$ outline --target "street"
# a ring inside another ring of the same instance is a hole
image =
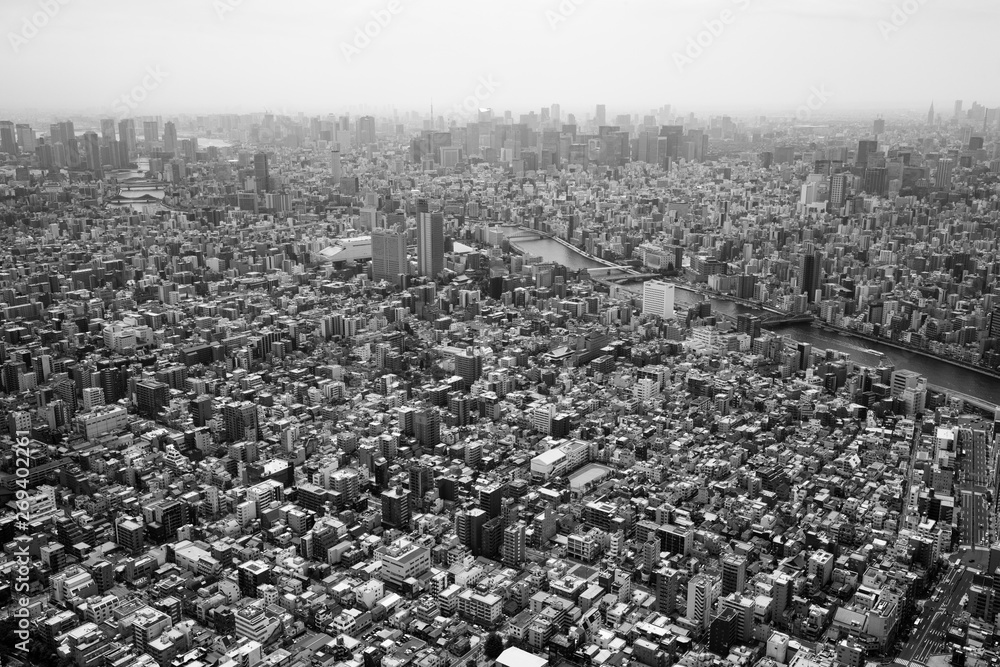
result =
[[[962,545],[971,547],[988,546],[988,534],[990,527],[990,511],[985,491],[979,488],[963,488],[960,493],[961,499],[960,530],[960,540]]]

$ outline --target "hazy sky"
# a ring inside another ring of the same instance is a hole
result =
[[[433,101],[436,114],[449,114],[462,104],[525,111],[558,102],[565,111],[592,115],[595,103],[606,103],[609,116],[670,104],[679,110],[790,111],[810,103],[818,114],[849,109],[926,109],[931,100],[948,117],[957,98],[1000,107],[994,32],[1000,23],[1000,2],[989,0],[439,0],[1,0],[0,23],[4,31],[0,109],[123,111],[127,102],[131,115],[196,111],[304,111],[317,114],[368,105],[370,111],[428,109]],[[372,37],[357,37],[367,24]]]

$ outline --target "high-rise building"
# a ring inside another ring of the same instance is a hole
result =
[[[483,365],[482,356],[478,354],[470,347],[464,351],[455,353],[455,374],[462,378],[463,388],[467,391],[472,388],[473,383],[481,377]]]
[[[240,564],[237,569],[237,582],[242,597],[248,597],[255,598],[258,594],[258,587],[262,584],[271,583],[270,569],[266,563],[260,561],[252,560]]]
[[[883,134],[885,131],[885,120],[881,118],[874,119],[873,130],[875,135]]]
[[[602,104],[598,104],[596,107],[596,113],[595,122],[598,127],[606,125],[606,105]]]
[[[830,181],[830,191],[829,200],[831,209],[836,210],[843,208],[847,199],[849,189],[848,174],[842,173],[832,175]]]
[[[550,116],[551,120],[557,123],[561,123],[561,116],[560,105],[557,103],[551,105]]]
[[[405,532],[410,530],[410,492],[400,488],[394,488],[384,491],[381,495],[381,502],[382,522],[383,526],[400,530]]]
[[[161,410],[169,404],[169,386],[165,383],[154,380],[144,380],[136,383],[136,399],[138,407],[138,414],[149,419],[155,419]]]
[[[443,216],[438,213],[430,213],[428,199],[420,198],[417,204],[418,265],[419,274],[426,277],[435,278],[444,270],[444,241]]]
[[[340,144],[335,143],[331,151],[330,166],[331,164],[331,175],[335,185],[339,185],[341,179],[343,175],[343,171],[341,159]]]
[[[509,526],[504,530],[502,548],[502,560],[505,565],[512,566],[519,566],[525,561],[526,553],[526,530],[524,524],[519,523]]]
[[[137,148],[137,144],[135,128],[135,123],[133,119],[128,118],[120,120],[118,124],[119,140],[126,144],[126,150],[130,158],[135,154]]]
[[[115,131],[115,123],[114,119],[101,119],[101,137],[104,142],[117,139]]]
[[[687,612],[685,617],[700,633],[704,633],[709,627],[711,620],[711,613],[715,598],[715,592],[712,578],[703,573],[699,573],[690,579],[688,586],[687,605]]]
[[[259,152],[253,155],[254,177],[257,192],[266,192],[270,190],[268,161],[268,157],[266,153]]]
[[[942,159],[937,164],[935,172],[935,187],[938,189],[950,189],[952,174],[954,166],[954,161],[950,159]]]
[[[954,116],[955,120],[960,119],[963,109],[963,100],[956,100],[954,104]]]
[[[724,558],[722,562],[722,589],[721,594],[724,596],[734,592],[741,593],[746,585],[747,561],[744,556],[736,555],[731,555]]]
[[[0,152],[16,156],[18,152],[16,139],[15,126],[12,121],[0,121]]]
[[[644,282],[643,291],[642,311],[644,315],[649,314],[658,316],[664,319],[671,319],[675,317],[674,308],[674,299],[675,285],[666,282],[654,280]]]
[[[96,177],[100,178],[102,176],[101,171],[101,161],[100,140],[98,136],[95,132],[86,132],[83,136],[83,143],[86,156],[86,165],[88,170],[94,173]]]
[[[878,144],[877,140],[859,140],[856,158],[856,164],[862,166],[867,165],[869,157],[874,155],[877,152]]]
[[[147,145],[147,151],[150,144],[154,143],[159,141],[159,130],[158,121],[143,121],[143,138]]]
[[[438,412],[435,408],[429,407],[416,412],[414,416],[414,434],[420,444],[426,447],[433,447],[441,442],[440,429],[440,416]]]
[[[822,262],[821,255],[817,252],[813,253],[804,253],[800,259],[799,270],[799,283],[800,293],[806,294],[807,302],[812,303],[815,299],[815,293],[819,288],[821,284],[822,274]]]
[[[372,231],[372,277],[374,281],[386,280],[391,283],[396,283],[399,275],[408,273],[407,250],[407,240],[405,232],[401,232],[394,229],[377,228]]]
[[[175,155],[176,157],[178,150],[178,144],[176,127],[173,122],[168,121],[164,125],[163,139],[164,147],[164,151]]]
[[[15,128],[17,144],[19,145],[22,152],[27,153],[36,153],[37,144],[34,130],[28,124],[17,124]]]
[[[935,114],[934,105],[932,101],[929,109],[927,117],[927,123],[930,127],[934,125],[935,118]]]
[[[356,123],[356,138],[358,145],[363,147],[376,142],[375,123],[375,118],[371,116],[361,116]]]

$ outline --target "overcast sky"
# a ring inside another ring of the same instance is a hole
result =
[[[957,98],[1000,107],[995,34],[1000,18],[1000,2],[989,0],[370,0],[1,0],[0,23],[4,31],[0,108],[110,111],[126,97],[133,115],[203,111],[249,112],[264,109],[321,113],[368,107],[369,112],[427,110],[446,115],[462,104],[526,111],[559,102],[563,110],[593,115],[595,103],[606,103],[609,120],[617,113],[642,112],[667,103],[683,111],[777,112],[815,103],[818,114],[843,110],[926,109],[931,100],[948,117]],[[44,15],[46,2],[59,9]]]

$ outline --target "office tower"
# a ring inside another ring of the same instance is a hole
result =
[[[845,205],[848,193],[848,175],[843,173],[832,175],[830,181],[830,193],[829,198],[831,209],[835,210],[839,210]]]
[[[417,464],[409,469],[409,489],[410,495],[417,504],[421,503],[426,493],[434,489],[434,478],[433,469],[427,465]]]
[[[126,146],[126,151],[130,157],[135,154],[137,141],[136,142],[135,124],[133,119],[122,119],[118,124],[119,137],[120,141],[124,142]]]
[[[954,169],[954,161],[950,159],[943,159],[938,162],[935,172],[935,187],[938,189],[950,189],[953,167]]]
[[[375,118],[371,116],[361,116],[356,123],[356,138],[358,145],[363,147],[376,142],[375,131]]]
[[[101,170],[100,140],[96,132],[86,132],[83,136],[83,143],[86,156],[86,165],[88,170],[94,173],[99,179],[102,175]]]
[[[142,523],[130,517],[124,516],[119,516],[115,521],[115,541],[128,554],[135,556],[141,553],[144,547],[144,535],[145,527]]]
[[[101,137],[104,142],[117,139],[115,131],[115,123],[114,119],[101,119]]]
[[[815,301],[815,292],[819,289],[821,282],[821,255],[817,252],[815,253],[804,253],[800,259],[799,270],[799,283],[800,293],[805,293],[809,304]]]
[[[66,150],[67,158],[67,164],[71,167],[78,167],[81,163],[80,152],[72,121],[65,121],[60,124],[62,140]]]
[[[0,152],[13,156],[18,154],[14,122],[10,121],[0,121]]]
[[[877,140],[860,140],[858,146],[856,160],[856,165],[866,165],[870,156],[872,156],[877,152],[878,144]]]
[[[372,231],[372,279],[377,282],[382,279],[395,284],[398,280],[399,274],[408,274],[407,249],[407,242],[406,233],[395,229],[377,228]]]
[[[644,283],[643,288],[642,311],[644,315],[651,314],[666,319],[671,319],[675,317],[674,308],[674,295],[675,289],[674,285],[662,281],[650,280]]]
[[[500,516],[502,511],[502,504],[504,489],[503,484],[494,484],[490,486],[479,488],[478,491],[479,508],[487,513],[487,516],[492,519]]]
[[[885,120],[881,118],[876,118],[873,125],[873,130],[875,135],[883,134],[885,130]]]
[[[678,570],[663,565],[660,569],[655,572],[655,579],[656,607],[657,611],[663,614],[670,614],[675,612],[679,587],[680,573]]]
[[[213,414],[212,396],[207,394],[201,394],[189,402],[189,411],[192,416],[193,424],[198,427],[207,425]]]
[[[266,153],[255,153],[253,159],[255,185],[257,192],[266,192],[270,190],[268,161],[268,157]]]
[[[598,104],[596,108],[596,117],[595,122],[598,127],[606,125],[606,105],[602,104]]]
[[[37,144],[34,130],[28,124],[17,124],[15,129],[16,131],[16,140],[22,152],[27,153],[36,153]]]
[[[176,127],[173,122],[168,121],[164,125],[163,141],[164,145],[164,151],[172,154],[177,155],[178,145]]]
[[[722,589],[721,593],[723,597],[734,592],[741,593],[746,585],[747,562],[745,556],[735,555],[731,555],[724,558],[722,564],[723,568],[722,575]]]
[[[887,168],[883,167],[874,168],[868,166],[865,170],[864,183],[864,191],[870,194],[886,195],[888,190],[888,185]]]
[[[550,116],[551,120],[558,123],[561,122],[560,104],[551,104]]]
[[[420,275],[431,278],[435,278],[444,270],[444,248],[443,215],[436,213],[430,213],[428,199],[420,198],[417,203],[418,266],[418,271]]]
[[[339,143],[334,143],[331,152],[330,162],[331,170],[331,174],[335,186],[339,184],[343,174],[340,147]]]
[[[159,130],[157,121],[144,121],[143,126],[143,133],[144,141],[146,142],[148,150],[150,144],[159,141]]]
[[[927,117],[927,124],[932,127],[934,124],[935,115],[934,106],[933,102],[932,102],[929,109]]]
[[[455,374],[461,377],[464,390],[468,391],[472,387],[473,383],[481,377],[483,368],[482,361],[482,356],[476,353],[470,346],[464,351],[455,353]]]
[[[410,492],[399,488],[385,490],[381,495],[382,526],[393,528],[406,532],[410,530]]]
[[[711,613],[715,598],[715,593],[712,579],[705,574],[701,573],[691,578],[688,585],[687,608],[686,619],[695,627],[698,634],[704,633],[709,627],[711,620]]]
[[[963,109],[963,100],[956,100],[954,104],[954,119],[960,119]]]

